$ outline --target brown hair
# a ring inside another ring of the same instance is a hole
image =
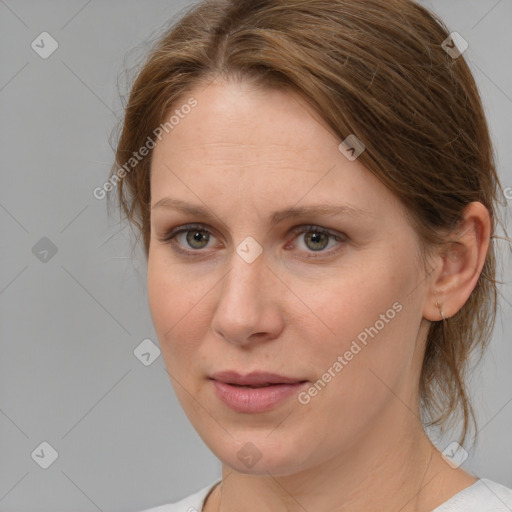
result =
[[[470,420],[476,425],[465,382],[471,354],[475,348],[485,349],[495,322],[497,299],[495,252],[496,203],[498,191],[503,194],[496,171],[488,127],[475,81],[463,56],[453,57],[441,46],[450,34],[439,17],[410,0],[211,0],[195,5],[155,43],[131,88],[110,182],[118,185],[117,194],[122,212],[143,239],[146,258],[149,252],[150,230],[150,184],[151,150],[145,158],[134,160],[133,154],[155,137],[158,126],[167,121],[172,108],[176,108],[197,85],[219,78],[252,80],[263,87],[284,87],[298,92],[309,102],[341,140],[354,133],[367,147],[358,159],[401,200],[420,238],[423,261],[428,253],[446,240],[446,235],[457,226],[466,205],[478,200],[489,210],[492,226],[491,243],[479,281],[464,306],[451,318],[430,324],[419,387],[423,423],[442,426],[462,412],[462,444],[465,440]],[[126,162],[133,160],[132,169],[126,170]]]

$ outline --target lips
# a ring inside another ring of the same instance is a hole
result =
[[[269,411],[288,400],[299,392],[308,381],[266,372],[253,372],[243,376],[234,371],[216,372],[210,378],[217,397],[227,406],[238,413],[261,413]]]
[[[300,379],[289,377],[267,372],[252,372],[244,376],[234,371],[224,371],[213,374],[210,378],[217,381],[236,386],[250,388],[257,388],[266,387],[279,384],[294,384],[306,382],[304,379]]]

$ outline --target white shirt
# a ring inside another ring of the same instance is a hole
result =
[[[486,479],[479,479],[477,482],[458,493],[441,505],[431,512],[512,512],[512,489],[506,487],[493,481]],[[220,481],[217,481],[174,504],[167,504],[158,506],[154,508],[146,509],[140,512],[202,512],[204,503],[208,495]]]

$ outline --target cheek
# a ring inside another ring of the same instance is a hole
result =
[[[148,300],[153,322],[160,344],[165,363],[169,371],[174,370],[182,373],[190,364],[204,335],[204,330],[207,325],[207,316],[204,311],[205,295],[208,291],[202,286],[197,286],[193,283],[175,266],[165,265],[165,259],[150,253],[148,260],[148,273],[147,278]]]
[[[411,293],[413,283],[418,277],[413,265],[399,265],[390,261],[385,271],[378,265],[368,265],[365,269],[352,267],[338,282],[330,282],[322,294],[307,292],[309,307],[319,316],[316,322],[309,321],[308,331],[314,335],[310,360],[316,375],[323,380],[329,380],[328,370],[340,377],[330,379],[334,384],[327,387],[338,388],[338,399],[358,400],[371,397],[373,393],[386,388],[377,377],[382,378],[391,388],[395,386],[406,368],[410,366],[415,355],[415,344],[421,317],[421,305],[418,297]],[[346,390],[351,396],[343,399]]]
[[[400,315],[397,311],[401,306],[392,304],[402,303],[403,291],[407,286],[408,278],[389,269],[385,272],[381,272],[380,267],[373,271],[371,265],[362,266],[356,265],[341,270],[336,278],[323,279],[320,292],[319,283],[312,283],[302,288],[298,294],[306,298],[302,307],[298,308],[296,320],[307,317],[311,326],[317,325],[318,340],[324,347],[349,348],[351,341],[360,337],[360,341],[364,342],[365,332],[376,323],[378,332],[389,331],[389,325],[396,322]],[[384,320],[379,316],[384,314]]]

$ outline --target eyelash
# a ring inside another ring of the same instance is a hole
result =
[[[202,249],[190,249],[192,250],[183,249],[174,239],[178,235],[182,233],[186,233],[193,230],[202,231],[212,234],[214,234],[202,224],[187,224],[171,230],[160,239],[161,242],[172,245],[175,250],[190,257],[199,257],[203,251]],[[303,225],[292,228],[291,233],[296,237],[304,233],[311,232],[323,234],[339,242],[344,242],[346,239],[345,235],[336,234],[317,225]],[[306,256],[309,258],[318,258],[323,256],[336,254],[340,249],[339,247],[338,249],[325,251],[326,250],[317,251],[320,255]],[[316,251],[307,251],[313,253]]]

